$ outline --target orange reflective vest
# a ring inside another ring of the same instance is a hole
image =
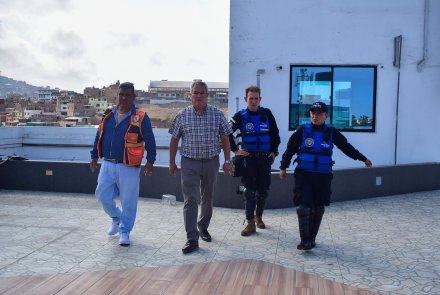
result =
[[[133,166],[140,165],[143,159],[145,148],[143,144],[143,136],[141,130],[141,124],[143,119],[146,113],[136,110],[136,114],[131,114],[130,123],[127,131],[125,135],[124,156],[124,165],[129,166]],[[99,158],[103,158],[102,151],[102,135],[105,121],[113,114],[112,110],[114,106],[110,106],[106,111],[103,116],[102,122],[99,126],[99,138],[97,146],[98,150],[98,154]]]

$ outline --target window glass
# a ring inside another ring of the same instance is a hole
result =
[[[346,129],[364,129],[371,130],[373,125],[374,76],[374,68],[335,67],[333,81],[334,81],[333,92],[332,124],[337,128]]]
[[[291,65],[290,106],[290,112],[289,129],[292,131],[304,123],[311,122],[309,109],[314,102],[323,102],[328,106],[329,114],[326,124],[331,124],[337,128],[344,131],[369,132],[374,132],[375,104],[375,86],[376,66],[352,66],[348,67],[334,66],[295,66]]]
[[[331,87],[331,67],[292,67],[291,97],[290,114],[291,112],[290,124],[290,128],[298,128],[302,123],[311,122],[309,110],[314,102],[320,101],[330,105]],[[330,124],[330,118],[326,120],[326,124]]]

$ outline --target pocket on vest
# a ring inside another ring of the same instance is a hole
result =
[[[315,157],[314,155],[306,154],[302,154],[300,160],[300,166],[305,169],[312,169],[313,171],[315,164]]]
[[[127,142],[133,143],[137,143],[138,141],[138,134],[136,133],[127,133]]]
[[[322,158],[318,158],[318,160],[316,170],[319,171],[329,171],[330,169],[331,162],[331,158],[329,157],[320,157]]]
[[[137,165],[141,164],[143,157],[145,148],[143,145],[139,147],[128,147],[127,150],[127,154],[129,162],[129,165]]]

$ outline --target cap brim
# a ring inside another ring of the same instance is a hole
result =
[[[324,111],[320,109],[313,107],[308,110],[309,111],[313,110],[312,109],[317,111],[321,113],[325,112]]]

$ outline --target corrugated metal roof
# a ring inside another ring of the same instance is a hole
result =
[[[175,88],[189,88],[193,82],[194,81],[154,81],[150,80],[150,87],[155,88],[168,88],[166,87]],[[209,88],[229,88],[228,82],[214,82],[202,81],[207,84]]]

